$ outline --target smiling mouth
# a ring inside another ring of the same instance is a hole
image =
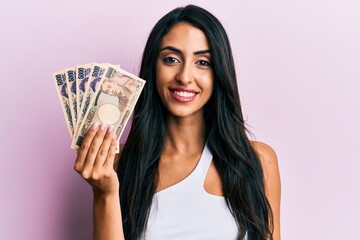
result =
[[[194,92],[180,91],[174,91],[172,92],[178,96],[186,98],[191,98],[196,95],[195,94]]]
[[[195,91],[190,89],[181,89],[178,88],[174,89],[170,89],[170,92],[174,99],[180,102],[188,102],[193,100],[194,99],[195,99],[197,93],[199,93]]]

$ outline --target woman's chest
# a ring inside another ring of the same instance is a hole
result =
[[[158,180],[157,185],[156,192],[159,192],[165,189],[175,185],[179,183],[185,179],[193,172],[196,167],[196,163],[194,164],[190,164],[186,166],[182,165],[171,165],[159,167],[158,176]],[[205,179],[204,179],[202,188],[208,193],[212,195],[219,196],[224,196],[223,192],[221,178],[213,162],[212,161],[205,174]]]
[[[158,240],[167,239],[178,240],[176,239],[197,240],[205,239],[210,240],[212,239],[235,240],[238,234],[238,230],[236,222],[227,206],[223,197],[210,195],[205,192],[202,194],[198,194],[194,191],[190,190],[183,194],[181,191],[168,193],[159,196],[155,195],[151,209],[147,226],[143,239],[150,240],[156,239]]]

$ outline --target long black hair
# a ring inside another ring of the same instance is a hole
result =
[[[118,172],[120,184],[120,197],[125,239],[138,240],[146,226],[151,205],[156,189],[159,159],[163,149],[166,135],[165,126],[165,119],[166,111],[156,90],[156,65],[161,40],[177,23],[186,22],[203,31],[207,38],[212,58],[212,65],[214,76],[214,88],[212,96],[205,106],[206,132],[208,146],[213,155],[213,162],[221,177],[224,196],[229,209],[237,222],[239,230],[238,239],[243,239],[247,232],[248,239],[261,240],[272,239],[272,231],[273,219],[271,209],[265,194],[264,179],[262,168],[259,158],[252,147],[246,133],[246,129],[242,114],[232,53],[229,41],[226,33],[220,22],[209,12],[192,4],[182,8],[176,8],[161,18],[151,31],[143,55],[140,72],[140,77],[146,80],[147,82],[135,108],[131,129],[121,157]]]

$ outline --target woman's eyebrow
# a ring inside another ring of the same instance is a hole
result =
[[[181,50],[171,46],[168,46],[161,48],[159,52],[166,50],[169,50],[177,53],[182,55],[183,54]]]
[[[181,50],[171,46],[167,46],[162,48],[161,48],[159,52],[166,50],[169,50],[177,53],[181,55],[183,55],[183,52]],[[210,50],[208,49],[204,50],[202,50],[196,51],[194,53],[194,55],[198,55],[210,53]]]
[[[202,50],[194,52],[194,55],[199,55],[203,54],[210,53],[210,50],[208,49],[204,50]]]

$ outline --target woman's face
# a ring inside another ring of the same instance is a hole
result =
[[[212,61],[207,40],[205,34],[200,30],[187,23],[179,23],[172,28],[162,39],[156,66],[156,86],[160,97],[165,106],[172,115],[179,117],[196,116],[196,115],[203,116],[203,108],[210,98],[213,90],[213,70],[211,65]]]

